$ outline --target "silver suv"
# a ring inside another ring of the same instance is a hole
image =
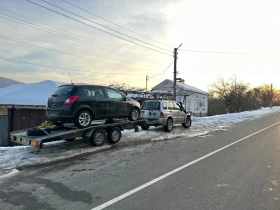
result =
[[[169,132],[173,129],[173,124],[182,124],[183,127],[188,128],[191,126],[191,120],[190,113],[186,112],[181,103],[178,103],[174,101],[160,100],[147,100],[142,104],[140,114],[140,118],[148,120],[147,124],[144,124],[140,127],[144,130],[148,130],[149,126],[153,126],[164,125],[165,130]]]

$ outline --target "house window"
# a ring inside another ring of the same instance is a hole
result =
[[[195,103],[195,107],[194,108],[195,110],[199,110],[199,106],[200,104],[197,100]]]
[[[205,103],[203,101],[201,104],[201,110],[205,110]]]

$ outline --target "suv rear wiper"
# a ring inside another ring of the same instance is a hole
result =
[[[50,96],[56,97],[59,95],[56,94],[54,94]]]

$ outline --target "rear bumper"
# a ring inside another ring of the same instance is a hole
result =
[[[69,121],[74,120],[75,115],[74,114],[72,110],[67,110],[63,109],[63,110],[56,109],[52,109],[48,108],[46,111],[46,116],[48,120],[52,120],[65,121]]]
[[[163,118],[159,118],[161,119],[153,120],[146,119],[148,124],[151,125],[165,125],[166,124],[166,120]]]

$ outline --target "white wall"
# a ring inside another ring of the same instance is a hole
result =
[[[181,101],[184,105],[185,109],[188,111],[190,111],[196,114],[200,114],[200,112],[205,115],[206,114],[208,113],[208,97],[207,95],[199,94],[196,93],[186,97],[186,99],[184,102],[184,97],[182,96],[178,96],[176,97],[176,101]],[[204,109],[199,107],[201,105],[204,104]]]

